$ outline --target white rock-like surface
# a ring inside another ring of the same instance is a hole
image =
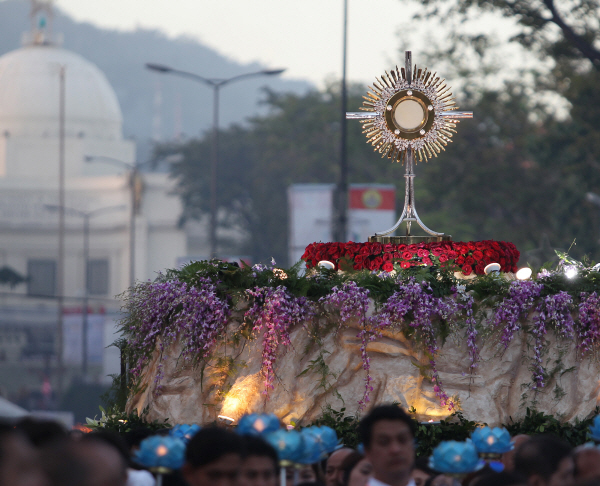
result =
[[[156,393],[155,377],[159,359],[156,352],[146,371],[142,381],[146,388],[129,399],[128,410],[149,408],[149,420],[169,418],[170,423],[207,423],[215,421],[220,414],[237,419],[243,414],[253,412],[273,412],[287,424],[292,421],[307,424],[320,415],[327,404],[337,411],[345,406],[347,415],[356,412],[365,387],[365,373],[361,359],[358,323],[336,330],[337,324],[322,321],[319,325],[332,327],[320,346],[312,344],[305,327],[299,325],[291,331],[292,347],[280,350],[275,367],[277,376],[267,398],[261,372],[262,336],[237,347],[221,346],[216,354],[233,358],[236,367],[229,376],[212,361],[203,367],[181,366],[177,342],[167,350],[160,393]],[[526,334],[521,334],[504,352],[492,338],[480,340],[481,359],[475,374],[469,375],[469,358],[465,338],[448,338],[437,357],[439,376],[448,395],[458,397],[460,406],[467,418],[496,425],[522,417],[534,400],[537,409],[559,416],[566,420],[588,417],[599,403],[599,366],[594,360],[579,357],[573,341],[558,341],[549,333],[550,344],[545,358],[548,372],[555,367],[555,361],[561,354],[561,364],[554,378],[542,391],[535,393],[522,385],[531,382],[530,362]],[[441,419],[449,414],[447,408],[440,406],[431,382],[421,372],[427,372],[428,360],[418,344],[411,342],[400,332],[386,332],[382,337],[368,345],[373,389],[367,409],[375,403],[396,402],[406,408],[414,406],[420,419]],[[329,371],[325,384],[321,384],[321,374],[315,370],[302,374],[322,352]],[[231,334],[241,323],[233,318],[228,330]],[[555,394],[557,384],[563,391]]]

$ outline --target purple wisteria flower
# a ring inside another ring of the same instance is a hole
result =
[[[591,352],[593,347],[597,346],[600,341],[600,296],[595,292],[590,294],[583,292],[580,296],[581,300],[579,306],[579,319],[578,336],[580,340],[578,347],[584,355]]]
[[[133,289],[128,308],[134,320],[130,327],[128,344],[138,357],[132,372],[134,376],[139,376],[153,351],[158,347],[161,353],[171,344],[178,339],[182,342],[182,355],[185,361],[208,357],[215,345],[217,339],[226,326],[230,311],[228,302],[221,300],[217,295],[215,285],[207,279],[199,279],[198,286],[190,286],[177,280],[162,282],[148,282],[137,286]],[[162,364],[160,362],[155,380],[158,392],[163,374]]]
[[[386,328],[404,324],[406,316],[410,313],[412,319],[406,323],[414,329],[417,335],[423,342],[430,356],[429,363],[432,369],[432,381],[434,385],[434,390],[442,406],[448,406],[449,410],[454,409],[454,404],[445,392],[436,368],[435,357],[439,349],[437,343],[433,322],[435,318],[450,320],[455,316],[458,309],[455,300],[433,297],[431,288],[427,282],[416,282],[413,277],[406,282],[399,284],[399,290],[392,295],[383,305],[380,311],[369,319],[374,332],[380,335],[381,331]]]
[[[358,286],[354,281],[344,282],[341,287],[334,287],[328,295],[320,299],[319,302],[324,305],[328,304],[339,308],[341,323],[344,324],[354,318],[358,318],[361,326],[366,325],[366,316],[369,305],[369,290]]]
[[[430,357],[429,363],[431,367],[434,390],[442,406],[447,406],[452,411],[454,404],[445,392],[436,367],[435,357],[439,349],[437,343],[433,321],[437,319],[450,320],[459,320],[465,313],[469,337],[468,341],[473,366],[479,356],[475,340],[477,335],[472,309],[473,298],[467,295],[465,301],[460,303],[451,298],[440,298],[433,296],[431,287],[425,282],[418,283],[412,278],[405,282],[399,282],[397,291],[371,316],[367,318],[367,312],[369,304],[369,291],[360,287],[353,281],[347,282],[340,287],[334,287],[331,293],[320,299],[320,303],[332,305],[339,308],[341,324],[345,324],[351,319],[357,318],[361,329],[356,337],[361,339],[361,356],[366,374],[364,396],[359,402],[360,409],[369,401],[369,395],[372,390],[370,370],[370,359],[367,352],[367,344],[381,336],[383,330],[389,328],[400,328],[406,325],[414,328],[417,336],[423,342]]]
[[[477,337],[478,333],[476,327],[476,321],[473,309],[474,304],[474,300],[473,296],[466,292],[466,285],[458,285],[452,288],[453,294],[453,298],[456,304],[455,314],[452,319],[455,321],[464,317],[464,321],[466,325],[467,348],[469,353],[470,367],[469,367],[471,374],[477,366],[480,357],[479,353],[479,349],[477,345]]]
[[[498,327],[503,326],[503,330],[501,340],[506,350],[512,340],[515,334],[520,328],[520,319],[527,314],[534,304],[536,299],[540,296],[543,285],[537,283],[533,281],[516,281],[511,283],[509,291],[509,296],[502,301],[496,310],[492,323],[493,327]]]
[[[333,287],[332,291],[327,295],[318,301],[323,305],[331,305],[339,308],[341,324],[346,324],[350,319],[358,318],[360,329],[358,336],[361,340],[361,345],[360,350],[363,363],[363,368],[366,372],[365,383],[365,391],[363,397],[359,402],[359,407],[361,410],[369,399],[369,395],[373,388],[370,383],[372,379],[370,375],[370,361],[366,349],[368,342],[373,340],[374,336],[367,328],[367,313],[369,305],[369,290],[359,287],[353,280],[345,283],[340,287]]]
[[[475,326],[476,322],[473,311],[474,300],[472,296],[468,295],[462,305],[462,309],[466,314],[467,334],[467,347],[469,351],[470,367],[471,372],[477,367],[477,363],[479,360],[479,351],[476,340],[478,333]]]
[[[533,319],[532,332],[535,342],[534,346],[533,367],[533,384],[532,389],[536,390],[545,386],[544,381],[544,372],[542,356],[542,352],[546,343],[545,338],[548,324],[554,324],[558,336],[565,338],[573,337],[575,324],[571,315],[571,307],[573,303],[572,297],[566,292],[561,291],[554,295],[548,295],[540,302],[536,308],[536,314]]]
[[[264,328],[263,341],[262,366],[261,371],[265,381],[265,389],[264,393],[268,395],[269,389],[273,389],[274,371],[273,365],[276,361],[278,345],[291,346],[289,331],[290,327],[304,322],[312,317],[313,311],[306,298],[292,296],[283,285],[276,288],[265,287],[246,290],[246,295],[253,299],[253,303],[245,314],[245,318],[253,322],[253,332],[261,332]]]

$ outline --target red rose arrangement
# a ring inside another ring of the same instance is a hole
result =
[[[312,243],[307,246],[302,257],[309,269],[317,266],[319,261],[326,260],[332,262],[337,269],[370,270],[381,270],[389,272],[393,271],[396,265],[404,269],[416,266],[428,266],[437,265],[441,267],[454,268],[466,275],[476,274],[483,275],[485,266],[491,263],[499,263],[503,272],[516,272],[520,253],[513,243],[498,241],[489,240],[473,242],[445,242],[410,244],[356,243],[352,242]]]

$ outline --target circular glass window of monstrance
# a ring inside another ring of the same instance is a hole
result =
[[[427,120],[427,111],[424,104],[420,100],[413,98],[405,98],[398,102],[393,111],[393,119],[396,126],[404,131],[411,132],[420,130],[425,124]]]

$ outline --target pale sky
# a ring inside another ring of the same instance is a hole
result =
[[[258,62],[266,68],[286,68],[283,78],[308,80],[321,89],[327,81],[339,81],[342,69],[342,46],[343,0],[54,0],[56,6],[78,21],[89,22],[100,27],[130,31],[138,28],[159,30],[170,37],[186,36],[197,40],[235,61],[243,63]],[[376,78],[404,62],[404,50],[411,50],[414,64],[431,68],[448,80],[457,91],[461,82],[447,65],[428,66],[424,61],[424,51],[433,44],[442,44],[451,30],[474,33],[487,33],[496,46],[491,58],[502,69],[482,80],[489,88],[500,88],[503,80],[519,78],[519,68],[539,64],[533,53],[507,42],[515,30],[513,22],[496,14],[480,14],[470,22],[461,23],[442,17],[417,24],[411,20],[418,7],[417,0],[348,0],[348,46],[347,69],[349,81],[371,85]],[[561,110],[559,101],[548,98],[547,102]],[[468,62],[476,68],[479,59],[471,57]],[[532,92],[530,96],[543,98],[547,95]],[[185,70],[186,66],[178,64],[177,68]]]
[[[78,21],[86,21],[101,27],[132,31],[137,28],[157,29],[173,37],[185,35],[198,40],[233,60],[244,62],[257,61],[269,68],[287,68],[284,77],[306,79],[321,87],[327,78],[339,79],[342,67],[342,34],[343,0],[85,0],[56,0],[54,4]],[[386,70],[403,62],[403,49],[413,50],[413,59],[418,63],[418,46],[400,46],[397,31],[409,22],[414,6],[405,0],[348,0],[348,79],[369,84]]]

